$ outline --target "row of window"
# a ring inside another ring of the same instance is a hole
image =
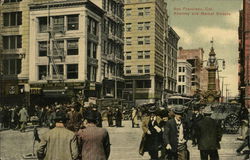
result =
[[[20,35],[12,35],[10,36],[3,36],[3,49],[17,49],[22,48],[22,36]]]
[[[88,17],[87,26],[88,33],[90,33],[97,36],[98,34],[98,22],[94,19],[92,17]]]
[[[23,0],[4,0],[4,4],[5,3],[17,2],[21,2]]]
[[[88,57],[95,58],[96,58],[97,54],[97,44],[91,41],[88,41],[87,49],[87,53]]]
[[[121,38],[121,40],[123,36],[122,32],[123,34],[123,25],[121,23],[117,23],[113,21],[107,20],[104,19],[103,32],[110,34],[114,34],[113,35]]]
[[[151,88],[151,80],[136,80],[135,83],[135,88]],[[133,82],[131,81],[126,81],[125,84],[125,88],[133,88]]]
[[[115,0],[103,0],[103,9],[109,11],[111,11],[114,15],[118,15],[119,17],[123,17],[123,8],[121,4],[120,3],[116,3]]]
[[[150,22],[138,22],[137,25],[137,30],[140,31],[145,30],[149,30],[150,28]],[[132,23],[126,23],[125,28],[127,32],[130,32],[132,29]]]
[[[178,82],[185,82],[186,80],[186,79],[185,75],[179,75],[178,78]]]
[[[6,26],[15,26],[22,25],[22,12],[9,12],[7,13],[3,13],[3,21],[4,19],[3,25]]]
[[[65,16],[57,16],[49,17],[52,19],[50,19],[53,31],[58,32],[62,32],[68,30],[78,30],[79,28],[79,15],[69,15]],[[48,26],[48,17],[40,17],[38,18],[39,24],[39,32],[42,33],[47,32]],[[89,27],[89,22],[88,25]],[[66,18],[66,22],[65,20]]]
[[[61,64],[57,64],[56,67],[57,71],[55,71],[55,68],[53,68],[52,74],[56,76],[56,72],[58,72],[59,75],[66,75],[67,79],[78,79],[78,64],[69,64],[65,65]],[[20,73],[21,73],[21,59],[6,59],[8,60],[3,60],[3,74],[6,75],[16,75]],[[47,65],[39,65],[38,68],[38,79],[41,80],[45,80],[47,75],[48,70]],[[92,81],[96,81],[96,67],[88,65],[87,72],[87,76],[88,80]],[[66,65],[66,72],[65,74],[64,68]]]
[[[186,86],[184,85],[178,85],[178,93],[183,94],[187,93],[186,92]]]
[[[178,70],[178,72],[185,72],[186,70],[186,68],[184,67],[179,67]]]
[[[120,44],[120,45],[116,43],[113,41],[105,41],[104,39],[103,44],[103,52],[106,54],[111,54],[122,53],[123,51],[123,45]]]
[[[56,65],[57,71],[58,69],[58,74],[61,75],[66,75],[67,79],[78,79],[78,64],[67,64],[66,67],[66,73],[64,73],[64,65],[62,64],[58,64],[60,65]],[[46,65],[39,65],[38,68],[38,79],[40,80],[44,80],[46,79],[48,66]],[[53,70],[53,75],[57,74],[56,73],[54,69]]]
[[[89,65],[87,65],[87,79],[90,81],[96,81],[96,79],[97,67]]]
[[[104,68],[103,66],[104,72],[103,70],[104,75],[103,76],[105,77],[111,75],[115,75],[121,77],[123,76],[123,65],[108,63],[104,63]]]
[[[140,16],[149,16],[150,14],[150,9],[152,8],[148,7],[144,7],[146,8],[137,8],[137,15]],[[127,16],[131,16],[132,14],[132,9],[130,8],[128,9],[126,9],[125,14]]]
[[[145,37],[141,36],[139,37],[137,37],[137,44],[140,45],[145,45],[150,44],[150,36],[143,36]],[[126,39],[125,40],[127,41],[125,41],[126,45],[132,45],[132,37],[126,37]]]
[[[3,74],[6,75],[16,75],[20,73],[21,73],[21,59],[5,59],[7,60],[3,60]]]
[[[140,59],[150,59],[150,51],[137,51],[137,58]],[[131,60],[132,59],[131,56],[132,52],[126,52],[126,58],[127,60]]]
[[[67,50],[66,48],[67,53],[65,54],[70,55],[78,55],[78,39],[73,39],[69,40],[58,40],[53,42],[53,54],[54,56],[64,54],[64,49],[66,45]],[[47,41],[42,41],[38,42],[39,44],[39,56],[46,56],[48,55],[47,50],[47,43],[48,45]]]
[[[150,65],[143,65],[145,66],[141,65],[137,65],[137,73],[143,74],[143,73],[147,74],[150,73]],[[125,70],[126,74],[131,74],[131,66],[125,66]]]

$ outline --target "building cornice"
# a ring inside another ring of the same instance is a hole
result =
[[[29,5],[29,7],[31,11],[42,10],[53,9],[57,9],[73,7],[80,6],[85,6],[89,9],[93,11],[97,14],[99,15],[103,15],[105,12],[105,11],[90,1],[88,0],[73,0],[69,1],[58,1],[46,3],[34,3]]]

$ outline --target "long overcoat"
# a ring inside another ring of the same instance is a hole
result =
[[[198,121],[194,127],[195,127],[195,136],[197,139],[198,149],[201,150],[215,150],[220,149],[220,143],[222,136],[222,130],[220,124],[215,120],[209,117],[205,117]]]
[[[20,118],[20,122],[27,122],[28,120],[28,114],[26,109],[24,108],[20,110],[18,114]]]
[[[79,154],[78,149],[76,136],[75,136],[74,132],[73,132],[69,130],[64,127],[54,127],[56,128],[50,130],[42,136],[41,141],[39,144],[38,150],[37,151],[37,155],[39,160],[75,160],[77,159]]]
[[[138,121],[138,110],[137,109],[133,109],[132,112],[132,118],[133,124],[137,124],[135,125],[139,124]]]
[[[106,129],[97,127],[93,124],[88,124],[85,129],[82,129],[78,131],[77,135],[79,142],[80,145],[82,149],[81,156],[82,160],[107,160],[109,156],[110,152],[110,146],[109,135]]]
[[[152,142],[151,144],[155,143],[154,144],[154,146],[150,145],[150,143],[150,142],[149,142],[151,138],[149,139],[150,134],[149,136],[147,133],[149,129],[150,116],[146,116],[142,117],[142,127],[143,133],[139,149],[139,154],[141,155],[145,154],[143,153],[147,151],[151,148],[149,147],[160,147],[161,143],[159,141],[161,137],[161,134],[158,134],[159,137],[156,138],[157,141],[156,142]],[[158,116],[156,116],[156,121],[158,125],[162,124],[162,119]],[[161,126],[157,126],[160,128],[161,128]]]

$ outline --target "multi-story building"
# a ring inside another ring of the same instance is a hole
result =
[[[191,96],[191,85],[192,69],[192,65],[185,60],[181,59],[180,58],[177,62],[177,83],[178,93],[183,95],[186,96]]]
[[[165,58],[165,81],[164,86],[165,92],[164,98],[166,98],[173,94],[177,92],[176,88],[177,82],[177,56],[178,46],[178,42],[180,38],[177,33],[173,30],[173,28],[169,26],[167,30],[167,36],[165,46],[165,52],[166,52],[164,56]]]
[[[125,28],[124,37],[125,40],[124,51],[125,58],[124,73],[126,81],[125,82],[125,91],[124,95],[127,95],[127,99],[131,100],[137,104],[145,103],[150,102],[155,102],[161,100],[163,91],[164,73],[165,62],[164,61],[164,47],[166,28],[167,16],[166,5],[163,0],[151,0],[147,1],[135,0],[126,0],[124,8],[125,12],[124,13]]]
[[[178,59],[182,59],[186,60],[192,65],[192,69],[191,86],[191,95],[192,95],[197,91],[195,90],[200,89],[200,80],[202,67],[203,59],[203,54],[204,52],[202,48],[194,49],[184,49],[181,47],[180,46],[179,51]]]
[[[1,102],[9,100],[12,103],[11,97],[15,98],[15,102],[20,103],[17,99],[23,100],[27,94],[27,102],[30,94],[38,99],[43,95],[49,97],[61,97],[65,100],[67,96],[73,97],[77,95],[83,98],[93,97],[102,98],[108,97],[121,98],[124,85],[123,70],[123,12],[124,0],[81,0],[77,1],[33,0],[21,1],[23,0],[4,0],[0,7],[0,54],[1,58],[0,65],[0,86]],[[30,18],[30,10],[32,13],[32,18]]]
[[[102,94],[102,54],[101,50],[102,32],[102,27],[101,27],[104,11],[100,8],[90,1],[86,1],[61,1],[42,3],[37,2],[30,5],[30,19],[29,64],[29,81],[31,89],[31,94],[41,94],[45,97],[51,98],[52,97],[57,98],[61,97],[61,100],[70,100],[70,98],[78,94],[85,96],[82,98],[94,97],[101,98]],[[41,95],[38,96],[34,95],[32,98],[33,100],[37,97],[38,100],[42,100]]]
[[[28,85],[28,64],[29,56],[28,58],[29,48],[29,10],[28,5],[31,0],[24,0],[26,1],[18,0],[3,0],[0,4],[0,103],[15,104],[26,104],[25,96],[26,97],[25,91],[29,91]]]
[[[250,67],[250,62],[249,58],[250,54],[250,40],[249,42],[250,34],[250,4],[249,0],[243,0],[243,10],[240,11],[239,22],[239,28],[238,32],[239,38],[239,83],[240,101],[243,106],[248,106],[246,107],[250,108],[250,73],[249,75]]]
[[[122,98],[122,96],[124,85],[123,69],[124,63],[124,58],[123,54],[124,46],[124,28],[123,30],[124,24],[124,16],[123,10],[124,4],[124,0],[90,0],[104,10],[106,13],[103,18],[102,33],[103,34],[102,39],[102,71],[103,97],[118,98]]]

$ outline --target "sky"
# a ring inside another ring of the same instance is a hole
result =
[[[178,45],[179,47],[183,47],[184,49],[203,48],[204,52],[204,60],[206,60],[210,51],[212,36],[214,41],[214,47],[217,58],[221,59],[225,59],[226,63],[226,68],[223,70],[220,62],[220,77],[222,76],[226,77],[224,80],[224,84],[229,84],[228,87],[230,96],[238,96],[238,54],[239,56],[238,47],[238,36],[239,16],[239,12],[242,8],[242,0],[164,0],[167,2],[167,6],[169,18],[169,25],[176,31],[180,38]],[[225,95],[225,85],[224,87],[224,97]]]

